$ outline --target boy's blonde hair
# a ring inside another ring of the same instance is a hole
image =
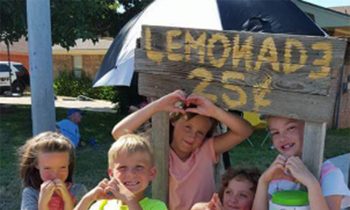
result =
[[[148,140],[149,139],[144,136],[135,134],[126,134],[117,139],[112,145],[108,153],[108,160],[109,168],[113,167],[114,162],[118,159],[118,155],[122,153],[132,154],[136,152],[144,152],[148,154],[150,159],[150,163],[152,167],[154,164],[153,150]]]

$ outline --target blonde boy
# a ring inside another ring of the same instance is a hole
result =
[[[162,210],[167,209],[166,205],[161,201],[145,197],[145,191],[150,182],[156,177],[156,169],[154,163],[153,153],[150,144],[144,137],[133,134],[129,134],[120,137],[111,147],[108,153],[108,172],[110,180],[106,179],[102,180],[97,186],[85,195],[75,209],[77,210],[90,209],[124,209],[136,210],[143,209]]]

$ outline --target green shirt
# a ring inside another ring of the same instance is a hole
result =
[[[128,206],[126,205],[122,205],[122,202],[119,200],[114,199],[112,200],[100,200],[94,203],[89,209],[92,210],[129,210]],[[162,202],[162,201],[145,197],[145,198],[140,201],[139,203],[142,209],[145,210],[167,210],[166,204]]]

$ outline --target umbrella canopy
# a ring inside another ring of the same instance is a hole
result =
[[[103,86],[129,86],[134,72],[134,50],[136,46],[136,41],[141,35],[141,25],[152,25],[194,28],[201,29],[224,30],[251,31],[258,32],[281,33],[303,35],[325,36],[326,34],[305,14],[290,0],[155,0],[145,9],[128,22],[117,35],[109,49],[95,78],[94,83],[94,87]]]

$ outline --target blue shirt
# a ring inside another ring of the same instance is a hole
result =
[[[75,148],[78,146],[80,138],[79,128],[77,124],[68,119],[63,119],[57,123],[57,125],[63,135],[69,139]]]

